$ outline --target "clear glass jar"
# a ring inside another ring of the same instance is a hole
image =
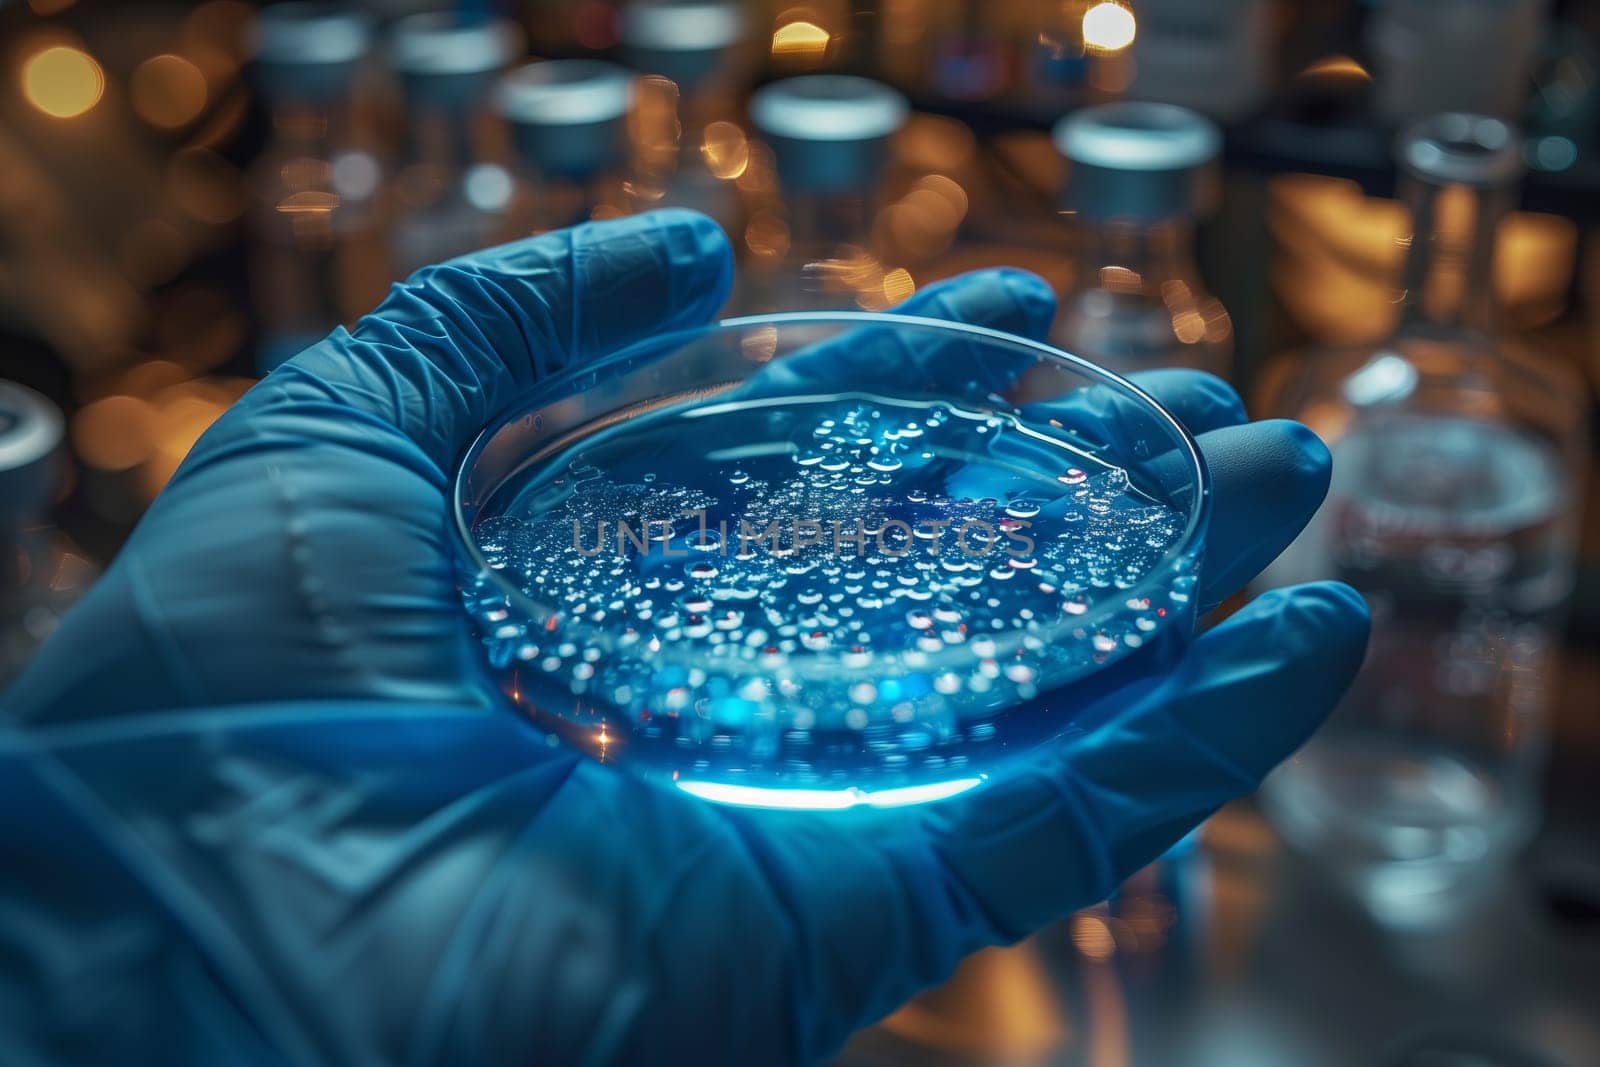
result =
[[[566,226],[600,215],[613,216],[625,213],[627,204],[623,187],[628,153],[627,120],[633,97],[633,76],[620,66],[593,60],[559,60],[531,63],[502,77],[495,93],[495,109],[507,123],[519,171],[516,201],[510,215],[518,236]]]
[[[0,689],[16,676],[94,577],[95,570],[65,535],[49,524],[48,511],[61,484],[63,425],[61,412],[42,395],[14,383],[0,380]]]
[[[1058,346],[1124,373],[1162,367],[1188,367],[1226,376],[1232,355],[1232,323],[1221,303],[1205,289],[1194,255],[1195,220],[1213,205],[1216,195],[1216,162],[1222,138],[1214,124],[1193,111],[1166,104],[1125,102],[1082,109],[1057,123],[1054,134],[1057,147],[1070,164],[1064,204],[1075,220],[1074,283],[1062,296],[1050,339]]]
[[[349,323],[380,300],[389,279],[382,230],[382,169],[376,155],[361,137],[354,100],[358,69],[370,50],[373,31],[366,17],[351,7],[337,4],[285,3],[262,10],[253,26],[254,77],[270,113],[271,135],[251,173],[251,289],[258,321],[257,369],[263,374],[342,323]]]
[[[507,168],[490,160],[485,145],[485,103],[495,80],[523,49],[520,30],[508,21],[476,19],[449,13],[427,13],[400,19],[389,33],[389,64],[400,80],[405,103],[405,158],[397,176],[398,208],[391,238],[391,267],[396,276],[499,242],[508,235],[508,217],[515,187]]]
[[[862,308],[881,311],[892,302],[884,281],[890,268],[883,263],[872,232],[880,201],[890,136],[904,125],[909,109],[905,98],[888,86],[863,78],[833,75],[809,75],[778,81],[754,93],[750,106],[751,120],[774,155],[778,183],[768,217],[783,227],[783,253],[750,265],[735,304],[742,310],[753,312]]]
[[[1579,501],[1587,447],[1583,393],[1573,374],[1496,336],[1491,271],[1495,231],[1521,175],[1520,137],[1506,123],[1481,116],[1448,113],[1410,127],[1399,140],[1399,158],[1414,231],[1401,281],[1400,322],[1381,344],[1288,355],[1268,371],[1262,410],[1301,419],[1326,439],[1334,455],[1333,485],[1321,512],[1264,578],[1271,585],[1332,576],[1351,583],[1367,597],[1375,623],[1368,659],[1354,687],[1326,726],[1296,759],[1270,778],[1264,797],[1270,816],[1288,842],[1321,863],[1386,922],[1423,924],[1448,920],[1476,901],[1535,826],[1549,687],[1565,601],[1572,590]]]
[[[737,181],[749,165],[749,146],[738,111],[753,66],[749,52],[749,17],[744,5],[734,2],[675,2],[671,0],[641,0],[623,9],[618,30],[624,60],[643,76],[634,126],[636,168],[630,185],[636,209],[683,206],[711,216],[730,236],[743,233],[747,212]]]

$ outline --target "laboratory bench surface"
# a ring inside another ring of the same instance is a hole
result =
[[[1251,801],[1230,805],[1204,826],[1197,845],[1137,876],[1111,904],[1079,913],[1013,948],[989,950],[968,960],[952,979],[856,1037],[836,1061],[838,1067],[888,1067],[896,1064],[1117,1067],[1589,1067],[1600,1062],[1600,795],[1594,768],[1600,764],[1600,649],[1592,645],[1569,654],[1563,669],[1543,828],[1488,904],[1455,926],[1432,932],[1386,932],[1326,885],[1304,861],[1286,852]]]

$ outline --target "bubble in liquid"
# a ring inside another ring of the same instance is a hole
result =
[[[967,711],[1029,699],[1053,678],[1145,643],[1190,595],[1181,589],[1159,595],[1169,614],[1126,592],[1150,573],[1182,531],[1181,517],[1132,491],[1123,472],[1085,458],[1056,467],[1007,458],[1007,418],[840,398],[781,410],[734,410],[677,427],[652,415],[627,421],[605,448],[582,440],[549,491],[527,490],[532,507],[481,520],[474,532],[489,565],[558,618],[555,630],[537,632],[491,607],[478,612],[486,642],[504,644],[503,659],[537,671],[581,697],[579,714],[607,717],[615,736],[636,735],[616,758],[660,760],[677,768],[783,766],[802,776],[824,766],[895,767],[913,750],[946,772],[965,765],[959,745],[974,739],[955,725]],[[618,521],[647,534],[645,552],[620,543]],[[598,526],[609,531],[603,553],[579,554],[572,533],[593,547]],[[1077,638],[1053,637],[1047,627],[1072,625],[1084,619]],[[540,652],[546,632],[566,636],[557,652]],[[826,742],[840,730],[860,735],[859,744]],[[656,677],[662,662],[686,664],[672,677]],[[737,445],[738,463],[708,457]],[[794,522],[815,521],[802,540]],[[989,722],[975,736],[998,736]]]

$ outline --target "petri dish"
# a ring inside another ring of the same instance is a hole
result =
[[[463,601],[481,646],[486,677],[548,740],[704,798],[732,804],[822,809],[926,803],[979,787],[1067,731],[1087,729],[1149,687],[1185,648],[1194,628],[1196,570],[1208,524],[1210,489],[1203,458],[1180,422],[1134,384],[1079,357],[985,327],[893,314],[818,312],[749,317],[650,339],[544,380],[483,431],[464,456],[453,487],[454,528]]]

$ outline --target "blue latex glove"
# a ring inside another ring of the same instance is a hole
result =
[[[1197,640],[1186,660],[1137,705],[1063,740],[1015,777],[928,808],[801,815],[720,809],[555,749],[486,694],[453,587],[445,494],[453,462],[480,425],[542,374],[645,335],[709,319],[729,289],[727,242],[704,217],[664,212],[541,236],[418,273],[351,333],[338,331],[262,381],[203,437],[107,574],[5,698],[0,750],[0,1062],[645,1062],[778,1063],[816,1060],[982,946],[1013,939],[1102,896],[1295,749],[1335,703],[1360,662],[1368,625],[1360,599],[1345,586],[1317,585],[1268,594]],[[1253,576],[1297,531],[1325,492],[1329,457],[1309,431],[1289,423],[1246,424],[1237,396],[1214,378],[1167,371],[1144,380],[1198,434],[1217,484],[1203,592],[1210,602]],[[1021,272],[989,271],[928,288],[907,309],[1040,336],[1054,311],[1044,283]]]

